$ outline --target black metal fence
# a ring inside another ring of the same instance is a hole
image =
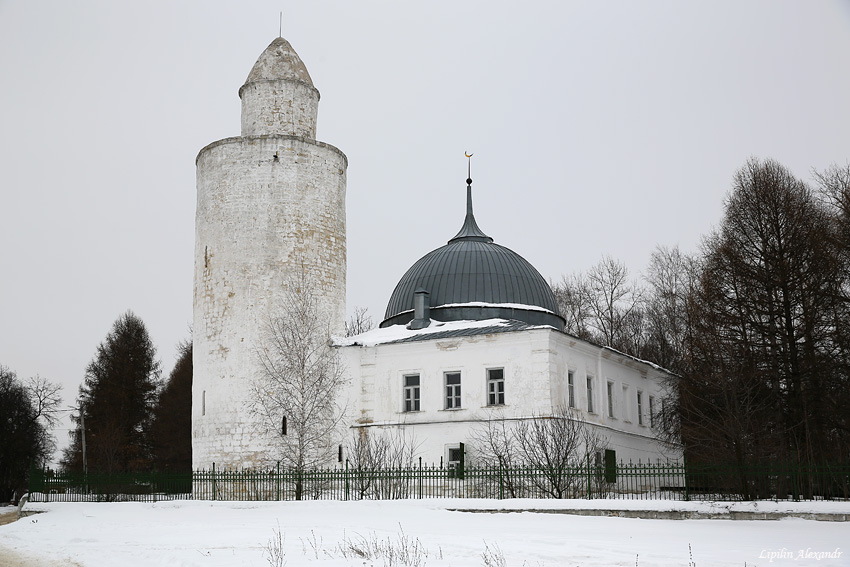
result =
[[[850,499],[850,465],[810,465],[770,463],[746,466],[669,463],[621,463],[601,465],[589,463],[579,466],[559,469],[502,467],[497,465],[467,466],[460,469],[421,465],[401,468],[362,469],[348,466],[317,470],[301,471],[276,467],[269,470],[204,470],[182,473],[159,472],[106,474],[92,473],[86,474],[33,470],[30,476],[30,500],[36,502],[75,501],[152,501],[182,499],[239,501],[246,500],[270,501],[304,499],[356,500],[369,499],[478,498],[600,498],[690,500],[739,500],[768,499],[787,500]]]

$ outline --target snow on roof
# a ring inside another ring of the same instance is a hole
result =
[[[334,346],[372,346],[383,344],[442,338],[446,336],[462,336],[500,332],[510,332],[534,329],[553,328],[545,325],[530,325],[517,321],[501,319],[490,319],[478,321],[470,320],[443,322],[432,320],[430,325],[424,329],[416,330],[409,329],[404,325],[395,325],[383,328],[377,328],[359,335],[348,337],[334,337]]]
[[[674,376],[679,376],[676,373],[657,364],[650,361],[633,356],[608,346],[596,345],[605,350],[610,351],[616,354],[630,359],[639,363],[641,363],[651,367],[656,370],[661,371]]]
[[[399,343],[441,339],[451,337],[469,336],[507,332],[514,332],[538,329],[556,329],[548,325],[532,325],[519,321],[494,318],[480,321],[468,320],[442,322],[432,319],[430,326],[419,330],[408,329],[405,325],[395,325],[383,328],[378,328],[350,337],[333,337],[333,346],[375,346],[381,344]],[[616,349],[583,339],[575,335],[558,331],[602,350],[607,351],[673,376],[678,376],[676,373],[657,364],[620,351]],[[528,308],[534,306],[522,306]]]
[[[554,312],[541,306],[513,303],[499,303],[477,302],[468,302],[464,303],[455,303],[436,305],[431,308],[460,307],[492,307],[512,309],[520,309],[530,311],[537,311],[549,313],[553,313]]]
[[[540,306],[514,303],[499,303],[477,302],[466,302],[464,303],[454,303],[434,305],[430,305],[430,309],[434,310],[444,308],[471,307],[486,307],[512,309],[519,309],[529,311],[536,311],[555,314],[550,310]],[[408,309],[398,313],[397,315],[413,312],[415,309]]]

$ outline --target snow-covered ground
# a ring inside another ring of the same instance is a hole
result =
[[[24,511],[41,512],[0,527],[0,565],[79,565],[85,567],[149,567],[158,565],[211,567],[268,566],[268,542],[281,532],[287,566],[315,565],[316,567],[406,565],[451,566],[671,566],[817,565],[850,566],[850,523],[787,518],[777,521],[689,520],[651,520],[528,512],[510,513],[468,513],[449,509],[528,509],[589,508],[704,511],[733,509],[738,510],[850,513],[850,503],[716,503],[593,500],[569,501],[533,500],[444,500],[373,501],[237,502],[179,501],[152,503],[70,503],[28,504]],[[356,555],[354,548],[391,548],[395,554],[365,558]],[[411,555],[408,562],[399,562],[399,552]],[[27,558],[28,562],[14,563],[12,557]],[[418,545],[422,551],[418,555],[409,553]],[[484,556],[489,551],[489,564]]]

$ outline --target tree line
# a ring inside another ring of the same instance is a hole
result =
[[[60,466],[67,471],[127,472],[156,470],[165,471],[191,471],[191,422],[192,342],[187,340],[177,345],[178,359],[167,380],[161,380],[161,364],[144,322],[129,310],[117,319],[85,370],[85,376],[73,408],[62,407],[61,386],[37,376],[23,381],[10,369],[0,364],[0,501],[7,501],[26,492],[30,467],[47,467],[57,449],[52,430],[58,424],[61,412],[72,411],[71,418],[76,427],[70,433],[70,443],[63,451]]]
[[[662,245],[654,251],[644,277],[632,280],[624,264],[606,256],[586,273],[567,276],[552,287],[570,333],[661,365],[678,374],[678,396],[665,401],[660,417],[663,432],[670,440],[682,440],[686,457],[699,462],[723,461],[742,465],[771,460],[806,463],[846,461],[850,458],[850,207],[850,165],[815,173],[816,187],[796,178],[787,168],[772,160],[751,159],[735,174],[719,226],[705,236],[698,251],[690,255]]]
[[[665,400],[654,419],[664,440],[681,442],[691,462],[725,462],[746,465],[768,460],[807,463],[846,461],[850,458],[850,271],[850,164],[815,173],[815,187],[801,180],[776,161],[752,159],[735,173],[720,224],[705,237],[698,251],[688,254],[675,247],[657,247],[642,278],[632,278],[623,263],[606,256],[586,273],[565,276],[552,286],[569,334],[657,363],[675,373],[676,395]],[[180,344],[178,361],[167,381],[163,380],[156,350],[141,319],[129,311],[117,319],[87,367],[72,417],[76,426],[60,464],[67,470],[113,472],[145,470],[191,470],[192,342]],[[286,312],[271,317],[269,341],[260,352],[266,377],[259,391],[279,393],[278,403],[269,405],[269,395],[256,396],[252,409],[268,432],[277,437],[281,461],[303,470],[333,452],[328,436],[314,433],[335,428],[344,410],[335,395],[344,381],[324,324],[317,319],[315,300],[304,281],[289,292]],[[61,401],[56,386],[38,377],[22,383],[11,370],[0,366],[0,497],[22,487],[28,466],[46,463],[55,449],[50,434]],[[347,453],[357,459],[402,451],[398,442],[374,448],[366,438],[356,438]],[[372,322],[363,309],[345,326],[348,334],[369,330]],[[321,384],[320,392],[298,390],[296,367],[310,370],[308,384]],[[499,459],[509,456],[497,450],[503,440],[492,427],[483,438]],[[531,455],[534,446],[519,439],[511,444]],[[410,458],[412,447],[403,447],[404,458]]]

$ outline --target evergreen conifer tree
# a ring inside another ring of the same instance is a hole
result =
[[[77,427],[70,447],[64,452],[63,465],[68,469],[107,472],[142,470],[150,468],[152,455],[150,432],[160,379],[160,363],[156,358],[156,350],[141,319],[129,310],[117,319],[104,341],[98,346],[96,355],[87,368],[84,382],[80,388],[78,399],[80,413],[74,417]],[[83,433],[86,441],[85,461],[82,448]]]

